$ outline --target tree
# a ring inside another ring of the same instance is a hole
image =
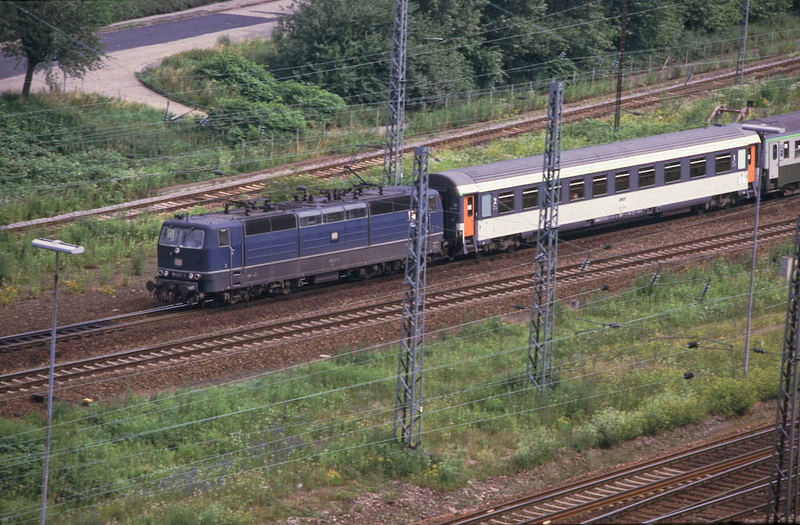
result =
[[[29,94],[34,72],[43,69],[49,70],[56,65],[69,76],[82,77],[87,71],[99,68],[103,55],[103,46],[93,32],[105,21],[106,3],[98,0],[62,0],[58,1],[0,1],[0,47],[4,55],[27,60],[25,78],[20,98],[25,99]]]

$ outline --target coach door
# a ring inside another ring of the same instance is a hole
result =
[[[465,238],[474,236],[474,226],[475,204],[475,195],[463,196],[463,213],[464,235]]]

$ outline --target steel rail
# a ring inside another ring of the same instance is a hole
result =
[[[490,507],[438,522],[442,525],[462,525],[474,523],[518,523],[555,521],[568,518],[570,514],[577,515],[576,508],[581,505],[584,513],[588,505],[599,507],[605,506],[613,499],[623,499],[628,496],[622,494],[620,487],[633,485],[638,488],[646,485],[641,480],[649,481],[645,492],[655,490],[657,485],[668,486],[680,477],[690,478],[697,475],[697,469],[714,465],[718,468],[724,468],[717,457],[727,455],[726,449],[746,448],[754,444],[761,448],[772,439],[772,426],[764,426],[757,429],[719,439],[685,450],[623,468],[609,474],[604,474],[503,504]],[[526,508],[537,506],[544,509],[548,502],[552,509],[549,513],[542,512],[535,517],[521,514]],[[699,461],[700,465],[689,470],[680,467],[682,463],[692,465]],[[711,463],[702,460],[711,455]]]
[[[60,341],[67,340],[120,330],[132,326],[164,319],[167,312],[186,311],[189,306],[183,303],[177,303],[134,312],[126,313],[108,317],[64,325],[57,327],[56,336]],[[0,337],[0,353],[14,351],[48,343],[51,337],[51,329],[43,329]]]

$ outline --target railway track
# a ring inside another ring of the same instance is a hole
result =
[[[329,336],[343,330],[359,329],[400,318],[402,310],[398,300],[391,299],[297,319],[265,322],[222,332],[128,350],[117,353],[57,364],[55,371],[55,381],[60,386],[78,386],[81,379],[92,379],[113,373],[156,370],[161,367],[189,364],[205,359],[234,355],[241,352],[260,350],[272,345]],[[739,230],[700,239],[664,246],[654,251],[646,250],[592,261],[589,265],[575,264],[558,269],[557,275],[560,283],[599,279],[654,266],[723,253],[750,245],[751,230]],[[443,290],[432,286],[427,292],[426,307],[429,313],[478,301],[491,300],[515,294],[530,293],[533,282],[532,271],[522,274],[474,284],[462,285]],[[39,392],[48,383],[48,369],[43,367],[0,375],[0,399]],[[794,221],[787,220],[764,225],[759,229],[762,242],[791,237],[794,231]]]
[[[765,488],[770,472],[773,438],[773,426],[765,426],[760,428],[709,443],[684,451],[622,468],[614,472],[581,480],[565,486],[491,507],[437,521],[440,525],[550,523],[633,523],[719,521],[738,518],[764,507]]]
[[[196,185],[182,191],[91,210],[78,211],[52,217],[35,219],[0,226],[0,231],[22,231],[39,227],[49,227],[87,217],[112,218],[124,214],[131,219],[142,212],[159,213],[189,208],[197,205],[218,203],[245,195],[250,196],[260,194],[270,179],[300,172],[319,177],[328,177],[342,174],[346,167],[357,170],[383,162],[383,151],[363,153],[356,161],[351,157],[339,157],[331,159],[304,161],[291,166],[272,169],[248,175],[232,177],[221,183],[201,186]],[[546,115],[536,115],[507,121],[490,126],[474,127],[432,138],[415,141],[405,146],[405,152],[419,146],[439,147],[446,146],[453,147],[470,144],[480,144],[496,139],[530,132],[543,127],[546,121]],[[735,71],[711,74],[698,75],[694,80],[676,83],[660,88],[632,92],[622,97],[622,105],[627,109],[644,107],[657,102],[667,95],[684,97],[706,92],[712,88],[729,84],[735,76]],[[615,99],[609,98],[591,104],[570,104],[563,109],[563,120],[567,122],[609,115],[615,106]],[[785,74],[800,71],[800,56],[754,64],[745,70],[747,78],[760,78],[779,73]]]
[[[171,317],[184,315],[188,309],[188,305],[181,303],[134,312],[57,327],[56,333],[59,341],[81,338],[123,330],[129,327],[165,319]],[[51,329],[44,329],[0,337],[0,353],[23,350],[48,343],[51,337]]]

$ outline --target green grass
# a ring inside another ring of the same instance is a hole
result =
[[[748,380],[741,380],[743,318],[748,280],[747,261],[721,262],[679,273],[665,271],[653,287],[645,274],[633,287],[614,296],[599,291],[578,310],[558,307],[553,390],[542,396],[524,379],[528,327],[499,318],[473,322],[461,330],[429,337],[425,349],[423,448],[415,452],[400,447],[392,438],[392,406],[395,390],[397,347],[359,350],[237,384],[142,397],[133,396],[125,403],[109,401],[86,408],[56,405],[51,480],[52,509],[65,523],[122,519],[136,523],[181,523],[190,517],[236,523],[314,514],[315,510],[292,507],[295,487],[317,491],[329,498],[352,499],[352,485],[377,488],[395,478],[438,489],[462,487],[468,479],[518,471],[576,451],[610,446],[635,437],[701,421],[710,414],[733,416],[746,412],[755,402],[775,396],[787,286],[776,278],[777,257],[789,250],[785,245],[759,261],[755,298],[754,345],[768,349],[768,354],[752,354]],[[38,507],[37,495],[41,478],[42,422],[38,416],[0,420],[0,516]],[[620,323],[621,329],[601,329],[587,321]],[[701,289],[710,276],[711,292],[700,302]],[[686,345],[691,341],[701,342],[696,349]]]

